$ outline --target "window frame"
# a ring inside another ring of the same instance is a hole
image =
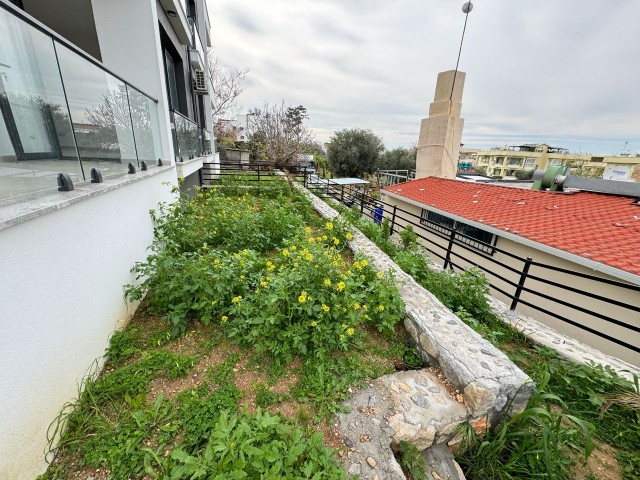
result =
[[[454,240],[459,242],[490,256],[493,256],[496,250],[496,246],[498,235],[492,233],[464,222],[458,221],[445,215],[423,208],[421,212],[420,224],[430,230],[450,235],[453,229],[456,233]],[[485,241],[473,235],[476,231],[486,235],[490,235],[489,241]]]

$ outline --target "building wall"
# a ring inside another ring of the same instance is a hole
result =
[[[640,355],[619,345],[573,326],[522,303],[517,306],[517,311],[544,323],[559,331],[595,348],[640,367]],[[523,292],[520,298],[545,309],[575,320],[582,324],[634,345],[640,345],[640,335],[589,314],[575,311],[552,300],[542,298],[528,292]],[[564,290],[528,278],[525,287],[547,295],[626,322],[640,327],[640,316],[622,308],[608,304],[587,296]],[[530,274],[584,291],[593,293],[640,307],[640,298],[636,292],[533,266],[530,270]],[[614,278],[570,261],[499,236],[496,246],[522,258],[531,257],[534,261],[578,272],[585,273],[608,279]],[[516,270],[515,272],[495,264],[482,256],[455,245],[453,251],[484,267],[491,272],[496,273],[517,284],[523,267],[523,262],[496,251],[491,258]],[[397,212],[396,223],[404,227],[409,221],[418,224],[422,208],[384,195],[382,200],[410,213]],[[421,242],[441,256],[446,255],[447,240],[437,237],[430,229],[413,227],[417,233],[442,246],[438,247],[427,241]],[[516,287],[494,277],[489,277],[490,282],[499,288],[511,294],[515,293]],[[491,293],[494,297],[510,305],[512,299],[492,287]],[[452,255],[451,260],[463,268],[470,267],[471,263]],[[431,254],[431,259],[441,267],[444,261]]]
[[[149,210],[172,198],[170,187],[162,182],[176,183],[175,168],[82,201],[0,231],[0,269],[3,278],[0,299],[0,323],[4,332],[0,337],[0,430],[2,434],[0,445],[0,479],[32,479],[46,468],[44,457],[48,427],[66,403],[77,397],[79,385],[103,353],[114,329],[123,326],[134,312],[134,307],[124,301],[123,286],[136,280],[130,270],[134,263],[145,259],[153,233]]]
[[[532,170],[537,169],[546,170],[549,166],[577,164],[581,166],[583,170],[592,172],[618,165],[629,166],[632,172],[634,167],[640,166],[640,157],[625,157],[609,155],[600,155],[565,153],[549,153],[545,145],[541,145],[540,151],[531,152],[510,150],[506,149],[500,150],[477,151],[475,166],[487,167],[487,174],[497,176],[506,176],[517,171]],[[534,166],[525,166],[525,161],[528,157],[535,160]],[[513,160],[514,165],[509,165],[509,159]],[[575,169],[574,174],[581,174]],[[628,177],[633,179],[633,173]]]
[[[169,110],[166,92],[166,83],[158,23],[158,13],[156,0],[140,0],[133,2],[129,0],[92,0],[93,11],[103,62],[107,67],[123,75],[133,84],[158,100],[158,110],[159,122],[162,130],[160,135],[164,160],[172,161],[174,156]],[[164,16],[164,10],[160,14]]]

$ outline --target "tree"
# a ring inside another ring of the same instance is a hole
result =
[[[410,170],[416,168],[416,157],[417,151],[416,147],[408,148],[399,147],[394,149],[385,151],[380,158],[378,169],[397,170]]]
[[[248,126],[249,130],[249,146],[254,155],[275,163],[278,166],[292,166],[297,162],[299,153],[306,153],[306,146],[312,143],[313,138],[311,133],[304,123],[308,117],[306,108],[301,105],[294,107],[286,106],[283,100],[282,104],[271,105],[267,102],[260,108],[255,108],[249,112]]]
[[[219,117],[230,115],[233,117],[237,117],[237,99],[244,89],[243,83],[248,71],[239,69],[233,70],[228,70],[223,67],[219,59],[212,50],[208,54],[209,73],[211,80],[213,93],[211,97],[212,105],[212,116],[214,121]]]
[[[384,146],[381,138],[376,135],[370,130],[356,129],[345,129],[334,133],[330,140],[327,155],[328,160],[332,170],[337,176],[360,177],[367,173],[373,173],[377,167],[380,156],[384,150]]]

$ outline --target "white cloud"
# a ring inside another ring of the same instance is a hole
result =
[[[399,0],[395,2],[376,0],[262,0],[210,0],[212,33],[217,54],[231,67],[249,68],[247,87],[240,101],[248,108],[267,101],[307,106],[310,117],[309,123],[320,141],[326,141],[333,131],[350,127],[369,128],[382,136],[389,147],[416,143],[420,120],[427,115],[438,72],[454,68],[465,15],[461,11],[462,1],[422,0]],[[573,149],[587,151],[619,151],[627,139],[632,149],[640,150],[640,96],[636,91],[640,83],[640,44],[637,40],[637,19],[640,15],[640,3],[635,0],[612,0],[595,2],[540,0],[478,0],[469,18],[460,67],[467,75],[462,113],[466,121],[463,142],[483,146],[552,138]]]

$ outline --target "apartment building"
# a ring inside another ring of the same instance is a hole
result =
[[[537,169],[546,170],[549,166],[570,165],[573,170],[613,180],[633,180],[640,181],[640,156],[628,154],[622,155],[598,155],[570,153],[567,149],[559,147],[553,147],[546,144],[522,144],[487,150],[476,150],[462,149],[462,153],[469,158],[475,157],[475,167],[485,167],[488,175],[500,177],[514,176],[518,172],[532,171]]]
[[[212,154],[211,85],[207,73],[207,49],[211,44],[210,22],[205,0],[0,0],[0,269],[3,289],[0,298],[0,386],[0,478],[31,479],[46,469],[47,428],[65,404],[76,396],[83,378],[102,366],[102,354],[114,329],[124,326],[137,307],[124,300],[123,285],[138,281],[130,271],[135,262],[144,260],[154,232],[149,210],[175,198],[172,188],[181,178],[183,191],[201,183],[203,165],[216,165],[216,155]]]

